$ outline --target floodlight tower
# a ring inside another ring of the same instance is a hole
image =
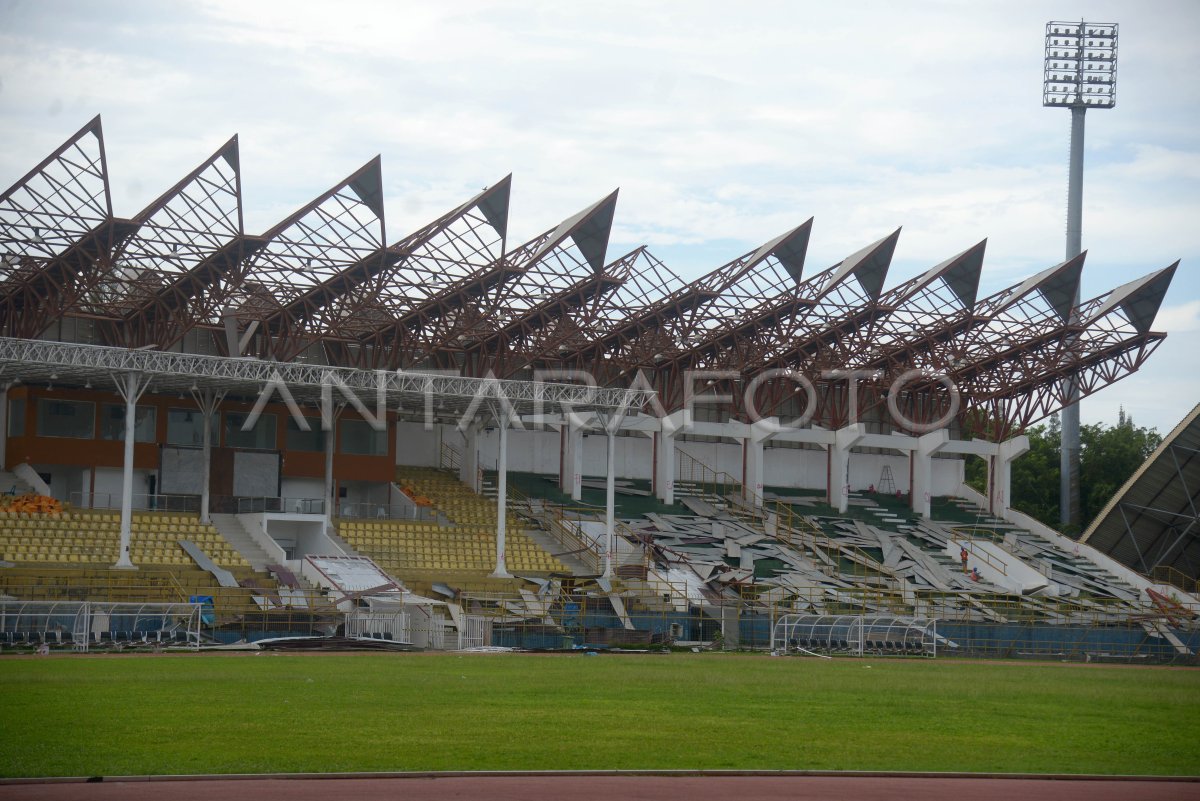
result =
[[[1066,259],[1072,258],[1081,252],[1082,200],[1085,112],[1091,108],[1103,109],[1114,108],[1115,101],[1118,25],[1113,23],[1069,22],[1054,21],[1046,23],[1043,106],[1071,109],[1071,129],[1067,220]],[[1061,414],[1061,451],[1060,522],[1062,526],[1078,525],[1080,518],[1079,462],[1080,448],[1078,386],[1073,380],[1068,386],[1069,404]],[[1077,288],[1073,308],[1078,308],[1080,297]]]

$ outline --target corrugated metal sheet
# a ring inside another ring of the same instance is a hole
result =
[[[1200,522],[1196,516],[1200,504],[1200,405],[1197,405],[1165,439],[1160,446],[1113,497],[1084,534],[1081,540],[1134,569],[1147,574],[1160,564],[1171,567],[1194,579],[1200,576]]]

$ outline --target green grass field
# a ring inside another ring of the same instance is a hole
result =
[[[516,769],[792,769],[1167,774],[1200,774],[1200,670],[914,660],[832,660],[714,655],[276,655],[260,654],[0,658],[4,708],[0,732],[0,774],[7,777],[214,773]]]

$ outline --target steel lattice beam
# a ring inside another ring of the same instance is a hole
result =
[[[110,272],[112,249],[133,231],[130,221],[113,220],[101,122],[97,116],[0,196],[0,331],[25,336],[37,336],[54,320],[73,307],[78,298],[85,295]]]
[[[285,385],[298,402],[319,399],[326,387],[343,388],[371,409],[381,392],[391,408],[421,409],[426,397],[453,404],[451,411],[467,407],[476,399],[504,399],[518,414],[539,411],[628,409],[635,412],[649,405],[654,393],[645,390],[589,387],[577,384],[519,381],[402,371],[370,370],[245,358],[233,359],[215,356],[0,337],[0,372],[8,379],[30,383],[54,380],[98,383],[112,376],[135,372],[151,378],[156,391],[169,392],[184,391],[198,385],[228,390],[231,395],[256,397],[267,384]]]

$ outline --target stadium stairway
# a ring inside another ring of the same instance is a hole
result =
[[[33,494],[34,490],[30,485],[18,476],[11,472],[0,470],[0,493],[5,493],[13,495]]]
[[[268,566],[276,562],[255,540],[253,536],[246,529],[238,514],[212,514],[210,517],[213,525],[226,541],[257,571],[266,571]]]
[[[935,516],[953,518],[945,525],[962,527],[964,523],[989,538],[999,547],[1037,568],[1055,582],[1076,587],[1089,594],[1134,601],[1140,597],[1140,591],[1116,575],[1091,561],[1080,553],[1063,551],[1046,538],[991,515],[970,500],[949,497],[937,511],[943,513]]]

